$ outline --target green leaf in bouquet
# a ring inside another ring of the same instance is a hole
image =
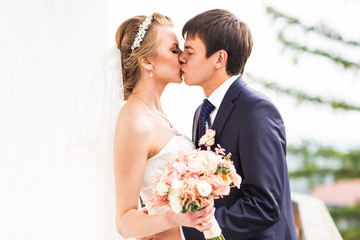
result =
[[[197,212],[199,210],[199,206],[194,202],[190,203],[188,207],[188,211]]]
[[[188,204],[185,204],[182,208],[182,213],[186,213],[188,211],[195,212],[199,211],[200,207],[194,202],[191,202],[187,207],[186,209],[186,205]]]
[[[220,174],[218,173],[228,174],[230,171],[230,169],[222,166],[219,164],[217,168],[217,172],[216,170],[215,175]]]

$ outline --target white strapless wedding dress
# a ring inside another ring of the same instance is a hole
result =
[[[167,144],[163,147],[159,153],[149,159],[148,160],[146,166],[145,173],[140,194],[141,197],[145,204],[149,214],[152,215],[156,215],[164,213],[170,209],[166,207],[153,207],[150,201],[154,198],[153,189],[155,176],[165,171],[167,161],[171,162],[177,158],[179,151],[190,151],[195,149],[193,142],[189,138],[184,135],[178,135],[171,138]]]
[[[159,153],[147,160],[144,177],[142,185],[140,192],[141,197],[144,202],[149,214],[152,215],[158,215],[164,213],[170,209],[167,207],[153,207],[152,200],[154,196],[153,188],[154,184],[155,176],[165,171],[166,167],[166,161],[172,161],[176,159],[179,151],[190,151],[195,149],[193,142],[189,138],[184,135],[176,135],[170,139],[168,143],[163,147]],[[111,230],[106,233],[110,236],[105,239],[118,240],[126,240],[122,237],[115,231],[116,229],[115,221],[113,221],[114,217],[112,215],[110,223],[114,225],[110,228],[113,230],[113,234],[110,234]],[[134,238],[126,239],[127,240],[135,240]]]

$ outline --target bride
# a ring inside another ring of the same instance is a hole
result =
[[[171,19],[155,12],[152,16],[139,16],[131,18],[122,23],[116,33],[116,43],[121,55],[124,95],[125,104],[120,111],[116,125],[114,145],[114,172],[116,199],[116,227],[119,234],[126,238],[141,238],[146,239],[150,236],[156,235],[155,239],[182,239],[180,226],[192,227],[202,231],[208,230],[212,225],[207,221],[214,215],[213,203],[196,213],[189,212],[185,214],[181,213],[177,214],[167,209],[152,206],[151,201],[153,194],[151,187],[153,183],[154,173],[165,170],[164,160],[170,161],[176,158],[178,150],[190,150],[194,149],[193,143],[186,137],[180,134],[168,119],[161,108],[160,99],[163,91],[168,83],[181,83],[180,63],[178,58],[181,52],[177,38],[173,31],[173,25]],[[138,209],[139,195],[145,203],[146,211]]]

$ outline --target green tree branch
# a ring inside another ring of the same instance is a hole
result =
[[[301,45],[295,42],[287,40],[282,32],[280,32],[279,34],[278,32],[278,37],[279,41],[283,43],[285,46],[297,51],[304,52],[324,57],[333,61],[341,65],[346,69],[351,68],[360,69],[360,64],[350,61],[338,56],[336,56],[325,51],[320,49],[310,49],[306,46],[305,45]]]
[[[351,149],[346,152],[342,152],[337,150],[330,146],[323,146],[312,143],[311,145],[309,141],[304,141],[298,146],[293,145],[289,145],[287,149],[288,154],[301,159],[301,167],[297,170],[289,172],[289,176],[295,178],[303,177],[312,178],[322,181],[325,177],[329,175],[334,176],[335,180],[357,178],[359,177],[360,167],[360,149]],[[319,160],[327,163],[329,164],[319,164]]]
[[[267,82],[256,77],[250,73],[247,73],[247,75],[248,79],[255,83],[256,83],[260,84],[266,88],[276,92],[279,93],[292,97],[298,101],[299,102],[304,102],[304,101],[323,105],[327,105],[334,109],[339,109],[349,111],[360,111],[360,106],[355,105],[344,102],[346,101],[333,100],[325,99],[319,96],[311,96],[306,93],[305,92],[283,87],[274,82]]]
[[[347,40],[343,39],[343,38],[340,34],[336,32],[331,30],[325,26],[324,25],[318,26],[307,26],[302,23],[299,19],[292,17],[291,17],[280,12],[273,8],[268,6],[266,10],[268,14],[272,15],[275,20],[279,19],[283,19],[290,25],[295,25],[299,26],[306,32],[313,32],[330,39],[336,41],[340,42],[347,45],[356,46],[360,46],[360,42],[359,41]]]

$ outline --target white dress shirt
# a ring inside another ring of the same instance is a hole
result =
[[[210,113],[210,117],[211,127],[213,123],[220,106],[223,99],[225,95],[229,88],[232,84],[239,76],[237,75],[233,75],[228,79],[221,85],[207,98],[215,107],[215,109]]]
[[[228,79],[221,85],[207,98],[215,107],[215,109],[211,112],[210,116],[210,120],[211,124],[212,125],[217,113],[223,99],[225,95],[229,88],[232,84],[239,76],[240,75],[233,75]],[[182,240],[185,240],[185,237],[181,227],[180,228],[180,229]]]

